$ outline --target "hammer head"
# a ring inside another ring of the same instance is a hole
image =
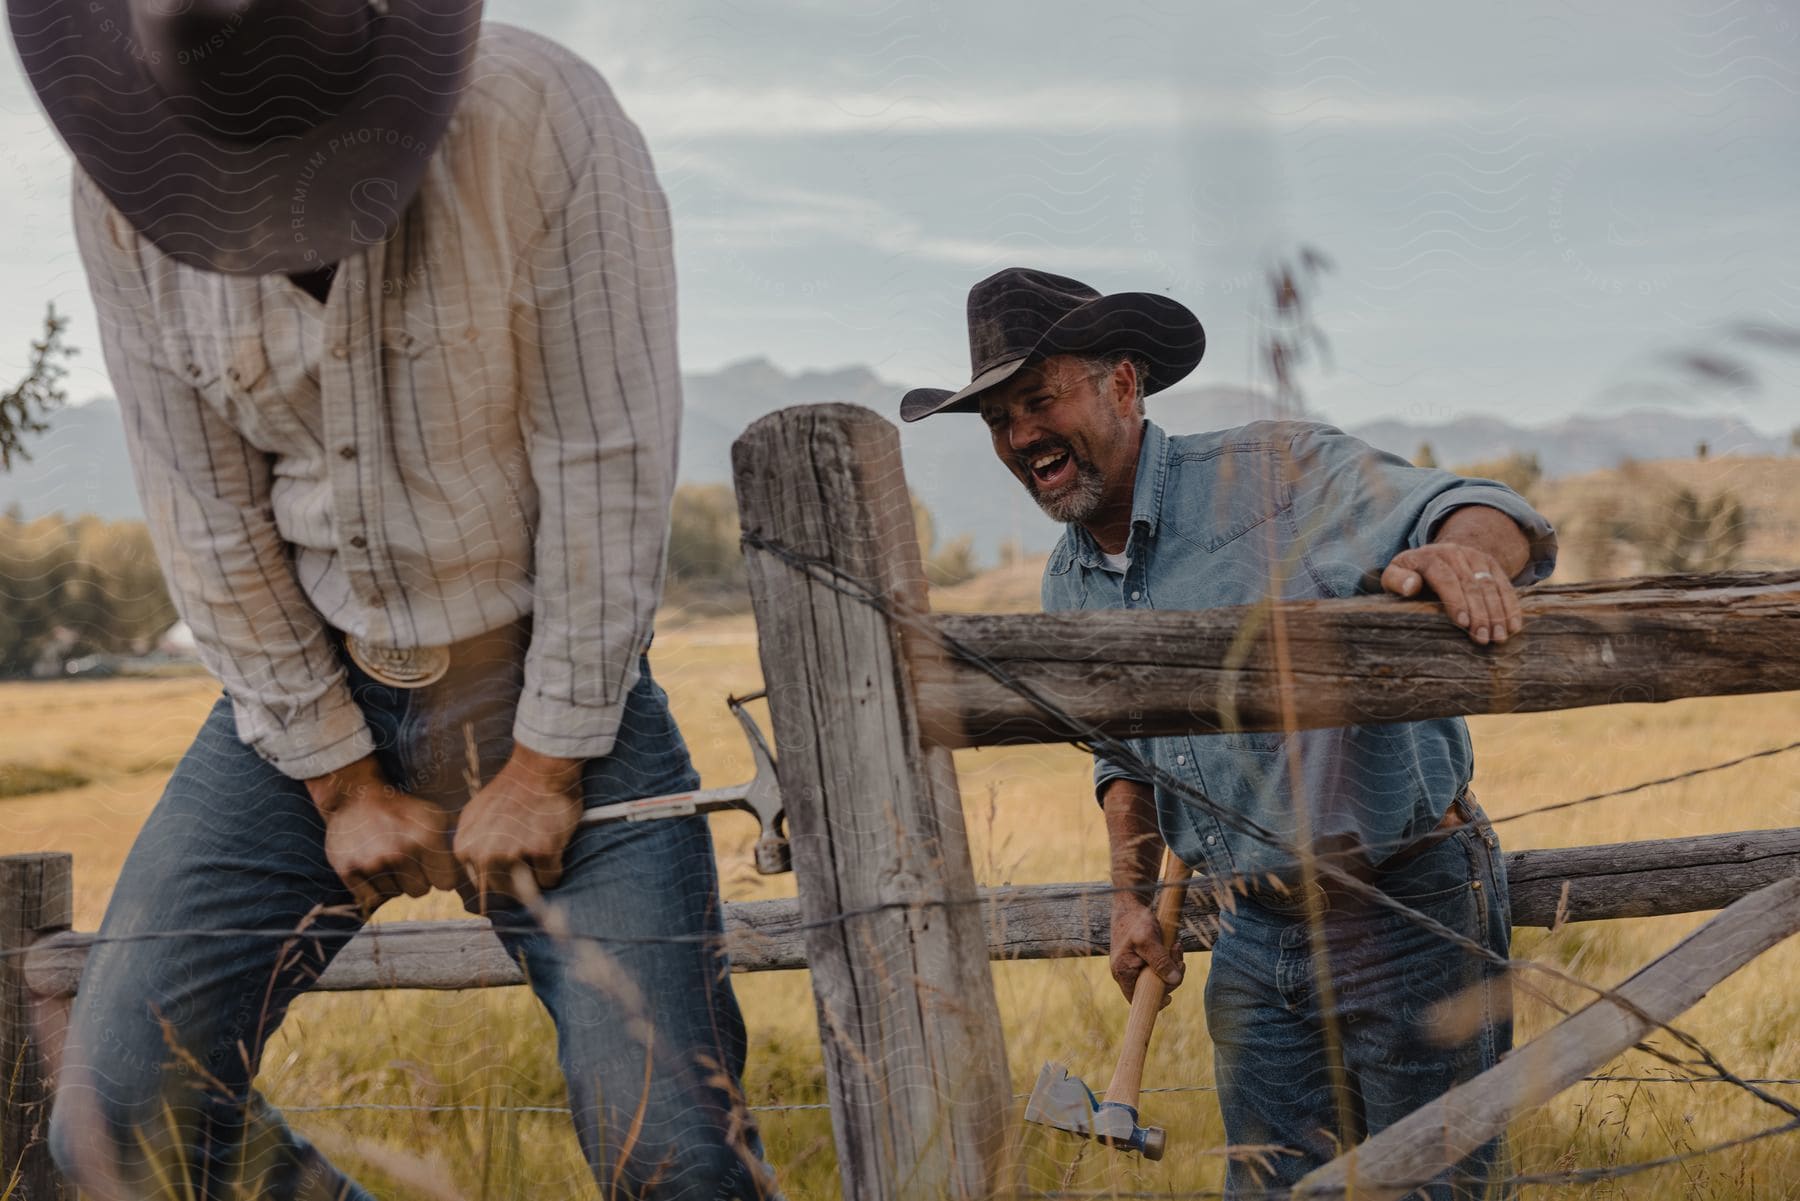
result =
[[[1096,1097],[1080,1078],[1074,1076],[1061,1063],[1047,1062],[1041,1070],[1025,1109],[1025,1120],[1047,1126],[1084,1137],[1093,1137],[1093,1118],[1099,1103]]]
[[[1161,1160],[1166,1146],[1166,1132],[1161,1128],[1140,1126],[1135,1107],[1113,1102],[1101,1102],[1081,1079],[1072,1075],[1064,1065],[1052,1062],[1042,1068],[1025,1110],[1025,1120],[1094,1140],[1112,1148],[1137,1152],[1150,1160]]]
[[[765,694],[755,693],[745,697],[727,696],[728,707],[745,733],[755,764],[755,775],[746,792],[744,807],[756,815],[762,827],[762,834],[755,846],[754,857],[757,871],[764,876],[792,871],[792,850],[785,832],[785,812],[772,753],[760,729],[745,708],[745,703]]]

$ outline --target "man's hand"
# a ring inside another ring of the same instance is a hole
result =
[[[1384,589],[1404,597],[1414,597],[1427,589],[1441,600],[1448,615],[1478,643],[1502,643],[1522,628],[1523,618],[1516,592],[1498,560],[1482,550],[1451,544],[1435,543],[1402,552],[1389,563],[1380,580]]]
[[[1165,949],[1151,899],[1164,846],[1157,825],[1153,790],[1147,783],[1121,778],[1108,782],[1103,798],[1111,861],[1110,876],[1113,888],[1109,967],[1127,1001],[1131,1000],[1139,974],[1147,967],[1161,975],[1171,992],[1183,979],[1184,966],[1179,948]]]
[[[1159,975],[1167,987],[1161,1006],[1166,1007],[1171,999],[1170,994],[1183,981],[1185,966],[1179,948],[1164,948],[1160,926],[1151,907],[1134,894],[1114,893],[1112,909],[1109,965],[1112,976],[1128,1002],[1132,999],[1139,976],[1146,968]]]
[[[460,876],[449,845],[449,816],[441,807],[389,785],[370,756],[336,772],[304,781],[314,802],[326,821],[326,858],[350,891],[366,916],[395,895],[423,896],[433,888],[454,889]]]
[[[1511,579],[1523,569],[1530,555],[1528,539],[1508,515],[1487,506],[1471,505],[1453,510],[1429,545],[1401,552],[1392,559],[1381,576],[1382,588],[1399,596],[1414,597],[1427,590],[1438,597],[1450,618],[1479,644],[1502,643],[1522,629],[1523,617]]]
[[[527,871],[539,890],[551,889],[562,875],[562,853],[581,816],[580,779],[583,761],[555,758],[515,745],[513,754],[499,773],[468,802],[459,818],[453,844],[454,856],[463,869],[476,911],[485,913],[489,896],[518,898],[520,891],[514,872]]]

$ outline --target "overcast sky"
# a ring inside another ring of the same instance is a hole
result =
[[[1662,397],[1729,410],[1772,430],[1800,423],[1800,356],[1754,353],[1759,390],[1688,390],[1664,356],[1688,348],[1733,353],[1732,322],[1800,323],[1800,8],[1786,0],[1474,5],[1182,0],[789,0],[785,2],[489,0],[489,18],[528,26],[573,47],[601,68],[647,135],[676,216],[685,366],[700,371],[759,354],[790,370],[865,364],[894,381],[959,386],[969,375],[961,306],[969,283],[1005,265],[1028,264],[1084,278],[1103,290],[1164,290],[1197,310],[1211,341],[1196,381],[1249,384],[1265,266],[1309,242],[1336,260],[1316,299],[1334,361],[1306,378],[1312,407],[1346,424],[1390,414],[1428,421],[1476,411],[1532,422]],[[78,398],[107,391],[67,215],[67,160],[8,53],[0,70],[0,231],[0,368],[16,377],[46,299],[73,315],[72,340],[90,349],[70,389]]]

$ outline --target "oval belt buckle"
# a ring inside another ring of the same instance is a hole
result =
[[[370,677],[392,687],[411,689],[424,687],[441,679],[447,672],[450,662],[450,647],[397,648],[373,645],[354,635],[346,635],[346,647],[353,662]]]

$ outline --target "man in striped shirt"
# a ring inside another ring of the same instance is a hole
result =
[[[553,1017],[576,1130],[592,1172],[609,1196],[763,1197],[772,1186],[738,1092],[746,1039],[721,948],[716,869],[704,818],[577,828],[584,807],[698,786],[685,747],[644,658],[661,587],[680,407],[668,210],[640,136],[595,70],[564,49],[516,29],[479,25],[480,0],[197,0],[193,2],[10,0],[14,38],[47,111],[75,154],[74,218],[149,525],[173,596],[224,691],[121,871],[74,1013],[51,1136],[58,1161],[89,1195],[308,1198],[366,1198],[250,1088],[264,1045],[294,1000],[385,898],[454,887],[493,923]]]

